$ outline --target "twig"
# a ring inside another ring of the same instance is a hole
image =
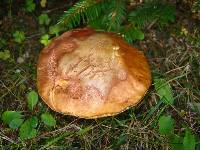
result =
[[[12,143],[16,143],[14,141],[2,133],[0,133],[0,138],[1,138]]]
[[[60,7],[55,8],[48,10],[42,12],[47,13],[49,13],[53,11],[54,11],[65,8],[67,6],[71,6],[72,4],[71,2],[70,4],[68,3]]]

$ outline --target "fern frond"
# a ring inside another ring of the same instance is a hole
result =
[[[175,17],[175,9],[170,5],[162,0],[149,0],[128,14],[128,21],[127,23],[126,0],[80,0],[73,6],[67,11],[66,11],[60,19],[58,24],[59,24],[65,28],[70,29],[77,26],[81,25],[90,24],[88,25],[94,28],[107,31],[111,31],[121,33],[128,42],[131,43],[135,40],[142,40],[144,37],[144,33],[140,29],[145,27],[149,24],[156,23],[161,26],[168,24],[170,22],[174,21]],[[122,25],[126,22],[126,26]]]
[[[108,15],[105,15],[106,20],[105,18],[105,20],[107,21],[106,25],[107,23],[107,30],[110,31],[110,30],[114,31],[118,30],[120,26],[125,18],[126,13],[125,9],[126,11],[126,5],[124,0],[115,0],[111,2],[113,3],[109,5],[111,6],[109,10]]]
[[[107,28],[107,27],[103,21],[104,15],[101,15],[101,16],[95,19],[88,22],[89,26],[95,29],[104,29],[106,32]]]
[[[143,28],[147,26],[149,24],[155,21],[156,22],[161,26],[166,25],[170,22],[173,22],[175,18],[175,10],[172,6],[167,3],[163,1],[153,0],[155,1],[149,1],[145,3],[141,6],[131,12],[130,13],[128,16],[128,20],[132,23],[137,27],[139,28]]]
[[[101,0],[97,1],[91,0],[82,0],[78,2],[68,10],[69,11],[64,12],[63,16],[61,17],[58,23],[59,24],[61,24],[68,28],[72,28],[78,25],[80,25],[81,21],[87,21],[98,17],[100,13],[101,10],[100,5],[96,5],[101,2]]]
[[[99,29],[103,29],[107,31],[115,31],[115,32],[119,31],[121,25],[125,19],[126,17],[126,5],[125,0],[108,0],[106,1],[105,2],[105,7],[102,12],[101,16],[100,16],[96,19],[89,22],[89,25],[92,27]]]

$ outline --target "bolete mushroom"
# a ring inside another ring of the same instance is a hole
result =
[[[97,31],[89,28],[84,28],[82,29],[76,29],[66,32],[59,37],[55,38],[52,42],[41,51],[38,62],[37,71],[37,84],[39,93],[44,102],[51,108],[56,111],[64,114],[76,116],[83,118],[96,118],[115,115],[126,110],[130,107],[136,105],[143,97],[147,91],[151,83],[151,74],[149,66],[146,59],[142,53],[128,44],[117,34]]]

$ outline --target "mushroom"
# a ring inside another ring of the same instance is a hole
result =
[[[37,71],[37,84],[39,93],[44,102],[52,109],[63,114],[75,116],[89,119],[115,115],[139,103],[147,91],[151,83],[151,74],[149,66],[146,59],[142,53],[125,42],[119,35],[112,33],[96,31],[89,28],[84,28],[82,29],[76,29],[66,32],[59,37],[55,38],[52,42],[41,51],[38,62]]]

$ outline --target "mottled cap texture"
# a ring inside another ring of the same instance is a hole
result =
[[[151,72],[147,61],[142,52],[139,51],[124,41],[119,35],[112,33],[96,31],[89,28],[85,28],[81,29],[75,29],[64,33],[60,36],[56,38],[40,52],[37,68],[37,80],[38,92],[45,103],[52,109],[63,114],[75,116],[82,118],[87,118],[89,119],[115,115],[137,104],[143,97],[151,84]]]

